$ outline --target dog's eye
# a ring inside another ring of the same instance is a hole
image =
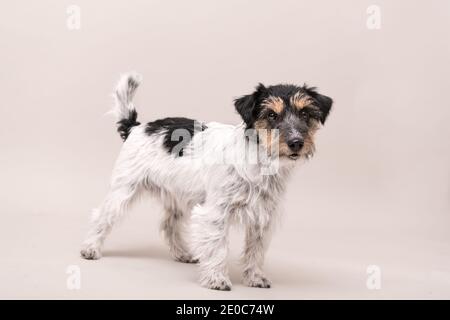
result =
[[[307,112],[303,111],[301,113],[301,118],[307,121],[308,119],[309,121],[309,114]]]
[[[272,111],[268,113],[267,118],[270,120],[276,120],[278,115],[274,112]]]

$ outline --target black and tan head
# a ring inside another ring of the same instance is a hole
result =
[[[245,123],[248,129],[255,129],[261,132],[259,129],[265,129],[269,133],[264,137],[259,137],[261,142],[269,146],[271,145],[272,130],[277,130],[278,136],[278,148],[280,158],[287,158],[295,160],[301,157],[308,157],[312,155],[315,149],[314,140],[314,135],[318,128],[325,123],[333,102],[331,98],[320,94],[314,88],[310,88],[305,85],[301,87],[292,85],[278,85],[267,87],[259,83],[254,93],[243,96],[235,100],[235,106],[237,111],[241,116]]]

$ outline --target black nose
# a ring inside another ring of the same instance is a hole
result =
[[[288,143],[289,148],[294,152],[298,152],[303,146],[304,142],[302,139],[296,138],[295,139],[289,140]]]

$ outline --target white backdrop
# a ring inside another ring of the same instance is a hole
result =
[[[1,62],[0,189],[2,195],[0,233],[0,298],[51,298],[352,298],[450,298],[450,201],[450,167],[448,81],[450,73],[450,3],[444,0],[431,2],[389,1],[198,1],[16,1],[2,4],[0,15]],[[295,172],[284,201],[284,219],[267,256],[267,271],[274,284],[271,290],[250,289],[240,285],[236,261],[240,248],[240,232],[233,232],[231,256],[233,291],[229,293],[207,291],[196,284],[196,266],[173,263],[158,233],[160,207],[149,199],[137,206],[123,224],[114,230],[106,245],[104,259],[95,262],[83,261],[77,255],[85,233],[90,209],[99,204],[107,189],[110,172],[121,145],[112,118],[103,115],[111,107],[109,94],[121,71],[138,70],[145,78],[136,98],[140,122],[167,116],[184,116],[210,121],[238,123],[231,99],[250,92],[259,81],[267,85],[283,82],[319,86],[319,91],[334,98],[335,106],[324,129],[319,134],[315,159]],[[79,267],[82,282],[79,290],[68,290],[66,269],[71,265]],[[370,264],[381,269],[381,289],[372,291],[366,286]],[[74,14],[80,9],[79,30]]]

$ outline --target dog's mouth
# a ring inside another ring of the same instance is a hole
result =
[[[301,156],[297,153],[292,153],[294,154],[290,154],[288,157],[292,160],[296,160]]]

